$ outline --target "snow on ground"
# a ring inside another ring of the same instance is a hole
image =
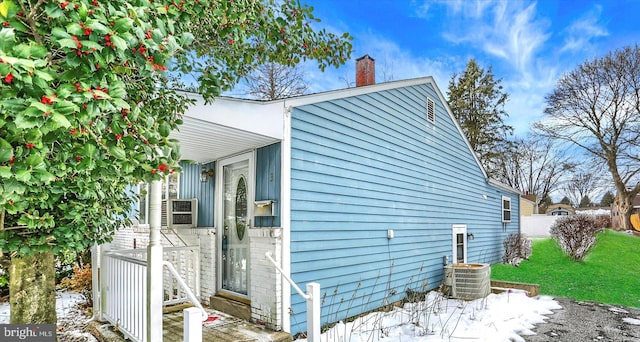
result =
[[[441,293],[434,291],[428,294],[424,302],[406,304],[389,312],[375,312],[348,323],[341,322],[322,334],[321,342],[372,342],[381,341],[385,342],[490,341],[525,341],[520,335],[531,335],[535,324],[543,323],[548,315],[553,314],[552,310],[561,309],[560,305],[550,297],[542,296],[531,298],[521,291],[512,291],[499,294],[490,294],[487,298],[470,301],[464,301],[445,298]],[[307,342],[304,338],[296,342]]]
[[[77,293],[67,292],[56,292],[56,313],[58,318],[63,318],[72,313],[76,308],[80,304],[85,302],[84,298],[81,294]],[[10,310],[8,302],[0,302],[0,324],[5,324],[9,323],[10,315]]]
[[[629,324],[634,325],[640,325],[640,317],[637,318],[639,319],[629,318],[623,318],[623,321]]]
[[[65,292],[57,292],[56,297],[57,331],[57,336],[60,341],[71,342],[98,342],[90,333],[85,331],[85,323],[90,319],[80,306],[85,303],[84,297],[80,293]],[[0,324],[8,324],[10,319],[10,308],[8,302],[0,302]]]

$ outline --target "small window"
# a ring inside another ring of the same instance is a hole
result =
[[[511,198],[504,196],[502,198],[502,222],[511,222]]]
[[[427,98],[427,120],[432,123],[435,123],[435,103],[431,98]]]
[[[149,183],[139,183],[138,188],[138,192],[139,198],[138,207],[139,223],[144,224],[149,224]],[[162,200],[173,199],[178,199],[178,192],[179,178],[178,174],[170,174],[162,182]]]

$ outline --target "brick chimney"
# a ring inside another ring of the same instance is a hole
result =
[[[372,85],[375,84],[375,60],[368,55],[364,55],[363,57],[356,59],[356,87]]]

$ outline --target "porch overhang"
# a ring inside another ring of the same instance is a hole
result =
[[[284,107],[282,101],[266,102],[226,98],[217,98],[212,104],[205,104],[201,97],[195,94],[188,94],[197,101],[185,113],[182,124],[178,131],[174,131],[169,135],[180,142],[181,159],[194,161],[198,163],[207,163],[228,156],[271,144],[282,140],[284,135]]]

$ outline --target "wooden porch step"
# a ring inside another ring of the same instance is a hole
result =
[[[268,330],[263,327],[235,317],[210,309],[206,309],[209,313],[211,317],[220,317],[212,322],[204,322],[202,332],[204,342],[291,342],[293,337],[287,333]],[[163,338],[164,342],[181,342],[183,339],[183,309],[190,307],[192,304],[184,304],[170,307],[163,310]],[[111,325],[93,321],[95,322],[90,323],[88,329],[96,338],[99,342],[127,342],[121,333],[115,331]]]
[[[223,297],[217,296],[210,296],[210,303],[209,307],[214,310],[220,311],[242,319],[247,321],[251,320],[251,308],[249,304],[246,304]]]

